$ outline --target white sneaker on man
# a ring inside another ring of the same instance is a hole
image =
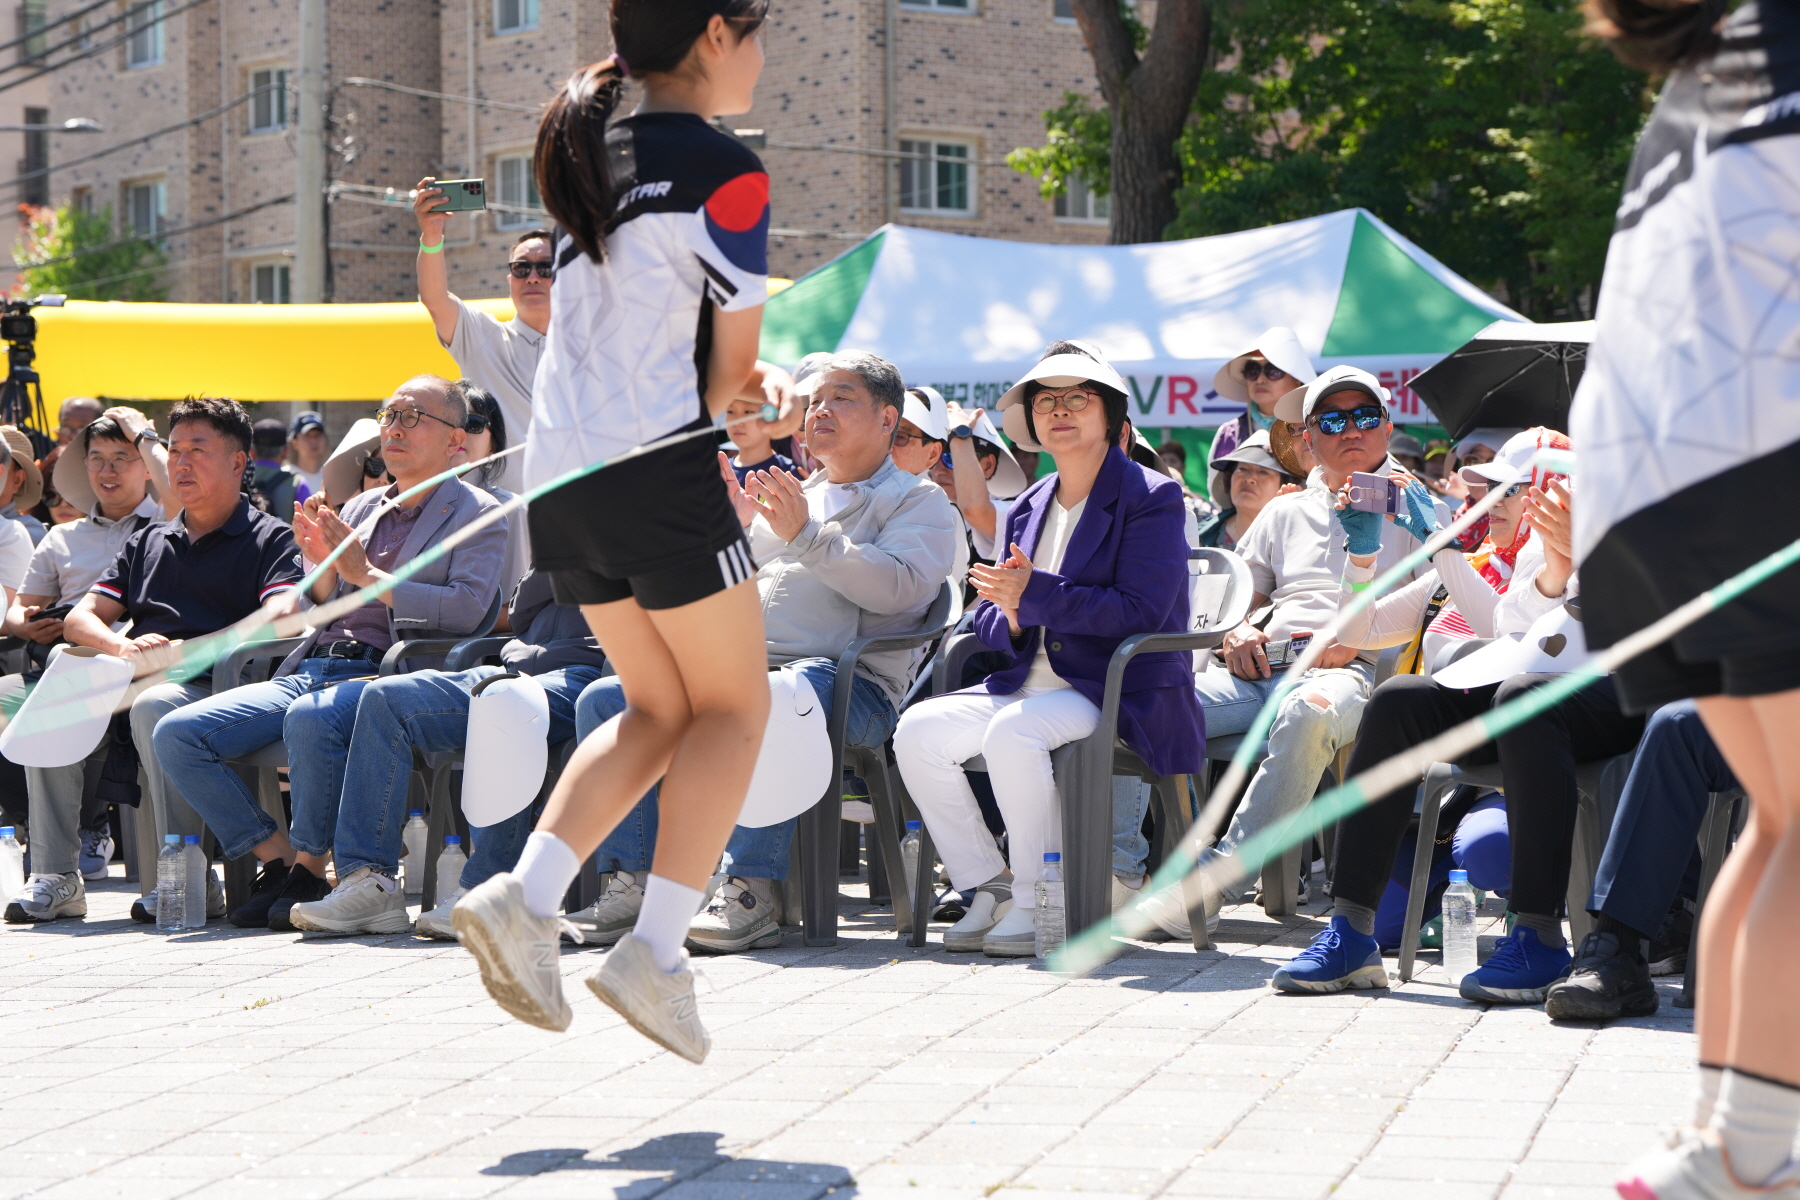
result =
[[[415,934],[436,940],[453,941],[457,940],[450,918],[455,904],[470,890],[459,886],[446,901],[435,908],[421,912],[414,927]]]
[[[775,911],[773,880],[728,876],[706,907],[690,924],[686,945],[691,949],[707,953],[737,953],[745,950],[780,947],[783,935]]]
[[[1137,911],[1151,921],[1157,930],[1175,940],[1191,940],[1193,935],[1181,883],[1177,883],[1146,896],[1137,903]],[[1216,932],[1219,924],[1219,910],[1216,902],[1216,894],[1208,890],[1203,893],[1206,917],[1205,923],[1208,934]]]
[[[1111,911],[1117,911],[1137,902],[1145,897],[1144,887],[1147,882],[1147,876],[1136,876],[1136,883],[1128,883],[1115,873],[1111,878]]]
[[[516,875],[503,871],[470,890],[453,908],[451,921],[459,940],[476,958],[484,985],[492,998],[511,1015],[538,1027],[559,1032],[566,1030],[573,1016],[563,995],[560,968],[560,917],[536,917],[526,906],[522,888]]]
[[[579,930],[588,944],[611,945],[633,929],[643,902],[645,872],[614,871],[599,899],[588,907],[567,915],[567,921]]]
[[[698,1018],[693,975],[686,950],[679,951],[679,965],[673,973],[659,969],[649,948],[632,934],[623,934],[600,967],[588,975],[586,983],[596,996],[626,1019],[633,1028],[669,1050],[693,1062],[702,1063],[710,1050],[710,1038]]]
[[[1012,910],[1011,876],[1001,876],[979,886],[964,916],[945,932],[943,943],[947,952],[981,952],[984,936]]]
[[[83,829],[80,834],[80,847],[78,855],[78,868],[84,879],[91,881],[103,880],[107,877],[108,865],[114,851],[114,842],[108,827],[96,829]]]
[[[399,882],[365,865],[341,880],[330,894],[319,901],[293,903],[289,919],[294,927],[303,931],[341,935],[398,933],[407,931],[412,924]]]
[[[21,924],[53,921],[62,917],[86,917],[88,909],[83,876],[78,871],[65,874],[33,874],[22,891],[10,899],[5,908],[4,918],[7,923]]]
[[[982,952],[989,957],[1035,957],[1036,948],[1035,910],[1018,908],[1014,906],[983,936],[981,947]]]

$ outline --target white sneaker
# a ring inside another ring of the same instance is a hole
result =
[[[1111,911],[1117,911],[1139,901],[1144,898],[1143,888],[1147,882],[1147,876],[1138,876],[1136,885],[1128,884],[1116,874],[1111,877]]]
[[[644,898],[643,879],[647,874],[615,870],[602,895],[591,906],[567,915],[567,921],[579,930],[589,944],[611,945],[634,928]]]
[[[559,918],[535,916],[527,909],[518,877],[507,871],[494,876],[469,891],[452,909],[451,922],[460,942],[476,957],[484,984],[491,997],[512,1016],[541,1028],[559,1032],[567,1029],[573,1016],[563,995],[560,968]]]
[[[206,906],[206,914],[208,921],[223,918],[227,913],[225,892],[221,881],[210,865],[205,869],[207,902]]]
[[[84,879],[93,881],[106,879],[110,860],[114,851],[114,842],[109,828],[103,828],[81,831],[78,859],[79,870]]]
[[[330,894],[318,901],[298,902],[292,906],[289,919],[294,927],[303,931],[334,934],[382,934],[406,932],[412,923],[398,882],[365,865],[341,880]]]
[[[1623,1200],[1747,1200],[1753,1196],[1762,1200],[1800,1200],[1800,1164],[1790,1163],[1764,1184],[1752,1185],[1738,1180],[1731,1168],[1727,1153],[1716,1133],[1709,1130],[1700,1136],[1645,1157],[1625,1169],[1614,1184]]]
[[[437,940],[456,941],[456,935],[451,923],[451,913],[456,903],[470,890],[459,886],[446,902],[430,910],[421,912],[414,927],[415,934]]]
[[[1012,907],[983,937],[981,947],[983,954],[992,957],[1035,957],[1036,948],[1035,910]]]
[[[1145,897],[1138,902],[1136,911],[1149,919],[1158,930],[1175,940],[1190,941],[1193,935],[1181,884],[1177,883]],[[1216,892],[1206,888],[1203,892],[1206,931],[1210,934],[1217,931],[1219,923],[1219,911]]]
[[[681,951],[677,971],[664,973],[656,964],[648,947],[629,933],[622,936],[601,965],[585,981],[597,997],[624,1017],[637,1031],[671,1051],[695,1063],[702,1063],[710,1050],[710,1038],[698,1018],[693,975],[686,950]]]
[[[780,947],[783,935],[774,909],[774,880],[729,876],[706,907],[691,923],[686,941],[689,948],[703,953],[736,953],[746,950]]]
[[[981,885],[976,891],[964,916],[944,933],[944,948],[951,952],[981,952],[984,935],[1012,910],[1011,876],[1002,876]]]
[[[78,871],[65,874],[33,874],[22,891],[12,898],[5,908],[4,920],[15,924],[49,922],[61,917],[86,917],[88,908],[83,877]]]

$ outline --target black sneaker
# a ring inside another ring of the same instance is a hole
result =
[[[288,879],[290,871],[289,865],[279,859],[262,863],[250,898],[229,914],[228,921],[241,928],[267,928],[269,911],[279,896]]]
[[[1661,928],[1651,942],[1648,956],[1649,974],[1654,977],[1680,975],[1686,971],[1693,929],[1694,917],[1686,901],[1678,897],[1663,921]]]
[[[141,896],[133,901],[130,910],[131,918],[140,923],[155,924],[157,917],[157,894],[154,890],[149,893]]]
[[[304,866],[297,864],[290,868],[286,883],[268,911],[267,926],[272,931],[298,931],[289,919],[294,903],[320,901],[331,895],[332,889],[327,881],[314,875]]]
[[[1608,1020],[1624,1017],[1644,1017],[1656,1014],[1660,1002],[1646,963],[1623,944],[1616,933],[1596,931],[1585,936],[1566,977],[1550,985],[1545,996],[1545,1013],[1554,1020]]]

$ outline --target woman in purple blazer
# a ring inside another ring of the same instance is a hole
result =
[[[1109,660],[1123,639],[1142,632],[1184,631],[1189,621],[1183,494],[1178,482],[1133,463],[1117,448],[1128,408],[1124,382],[1094,348],[1083,343],[1055,342],[1034,369],[1001,399],[1007,434],[1018,446],[1051,454],[1058,470],[1026,490],[1013,505],[1004,528],[1008,552],[995,566],[972,566],[969,579],[982,598],[973,615],[982,642],[1014,660],[975,689],[922,701],[903,715],[894,741],[899,767],[957,889],[978,889],[966,916],[946,933],[945,948],[1020,957],[1034,954],[1034,889],[1045,853],[1060,851],[1060,818],[1049,752],[1096,730]],[[1126,669],[1119,717],[1120,735],[1159,774],[1199,771],[1204,757],[1204,728],[1187,651],[1139,655]],[[983,755],[1008,835],[1011,874],[983,820],[961,764]]]

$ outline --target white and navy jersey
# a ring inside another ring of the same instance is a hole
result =
[[[559,231],[553,247],[557,269],[551,292],[552,321],[533,389],[533,415],[526,454],[526,478],[530,487],[709,419],[702,400],[713,310],[737,311],[761,305],[767,297],[768,178],[754,152],[693,114],[647,113],[623,118],[607,132],[608,168],[617,206],[605,238],[605,260],[595,263]]]

